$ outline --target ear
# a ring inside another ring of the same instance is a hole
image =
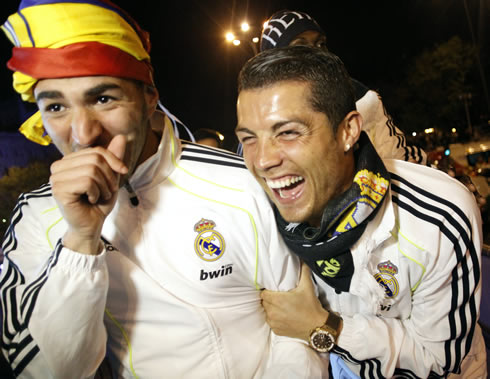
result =
[[[145,99],[147,106],[148,117],[151,117],[155,111],[159,100],[159,95],[158,91],[155,87],[151,86],[145,85],[144,92]]]
[[[359,139],[362,128],[362,124],[363,122],[362,117],[358,111],[350,111],[346,116],[343,121],[340,125],[338,132],[339,141],[344,147],[344,152],[346,153],[351,150],[351,149]]]

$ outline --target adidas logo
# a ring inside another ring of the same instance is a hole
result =
[[[200,280],[203,281],[209,279],[213,279],[224,276],[229,275],[232,273],[232,264],[228,264],[230,265],[223,266],[219,269],[214,271],[207,272],[201,269],[200,276]]]

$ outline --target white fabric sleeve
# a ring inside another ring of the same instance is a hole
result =
[[[105,251],[98,256],[90,256],[70,251],[62,246],[61,239],[53,247],[35,213],[27,202],[16,207],[10,228],[5,238],[3,246],[5,257],[0,278],[0,284],[2,308],[2,352],[9,362],[15,375],[22,378],[81,378],[92,377],[104,357],[107,337],[103,321],[105,304],[108,287],[108,274],[105,259]]]
[[[271,379],[284,378],[296,379],[328,378],[328,355],[322,356],[315,351],[303,340],[288,337],[278,336],[271,331],[271,352],[266,371],[262,377]],[[278,231],[272,210],[269,210],[270,219],[263,223],[265,229],[267,226],[269,230],[263,230],[263,234],[268,240],[267,245],[269,262],[262,262],[259,278],[266,289],[280,291],[287,291],[295,288],[299,280],[300,270],[300,260],[285,244]]]
[[[407,145],[405,136],[401,130],[396,127],[391,116],[387,113],[379,94],[369,89],[363,97],[356,102],[356,106],[363,119],[363,125],[362,129],[367,133],[376,150],[381,158],[399,159],[415,163],[426,164],[426,154],[420,147]]]
[[[272,352],[267,370],[263,376],[264,379],[297,379],[302,378],[306,379],[321,378],[328,378],[328,367],[329,363],[328,354],[319,354],[315,351],[303,340],[286,337],[277,336],[272,331]]]

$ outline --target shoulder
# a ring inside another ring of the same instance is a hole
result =
[[[14,209],[14,211],[20,208],[30,207],[37,211],[41,212],[46,209],[56,206],[56,203],[52,194],[51,185],[49,184],[45,184],[40,187],[32,191],[20,194],[18,198],[16,206]]]
[[[183,140],[182,141],[182,150],[180,160],[198,162],[204,166],[202,167],[213,167],[219,170],[223,168],[233,168],[246,170],[246,167],[242,158],[235,153],[225,150],[211,147]]]
[[[184,175],[183,179],[193,183],[195,187],[199,185],[199,190],[206,192],[210,191],[216,196],[220,195],[229,202],[239,205],[239,201],[249,201],[258,202],[261,204],[268,203],[267,196],[258,183],[246,167],[243,158],[234,153],[224,150],[201,145],[185,141],[182,141],[182,151],[178,165],[182,170]]]
[[[459,203],[474,202],[472,195],[468,189],[459,181],[451,177],[443,171],[426,166],[396,159],[385,159],[383,161],[391,176],[392,182],[402,184],[415,190],[416,189],[421,192],[429,192],[442,198],[449,199],[453,202]],[[457,201],[461,198],[461,202]]]
[[[19,238],[32,242],[41,235],[44,236],[50,225],[54,225],[60,220],[61,216],[52,193],[50,184],[46,184],[35,190],[21,194],[11,214],[11,222],[4,239],[4,248],[7,252],[10,248],[14,248]]]
[[[390,185],[393,202],[398,206],[400,217],[405,216],[409,219],[426,224],[441,230],[449,228],[470,230],[481,225],[480,213],[473,195],[462,183],[443,172],[429,167],[399,160],[385,160],[384,162],[390,174]],[[418,224],[417,228],[420,228],[422,224]]]
[[[191,172],[197,172],[200,176],[205,177],[215,182],[229,187],[233,187],[245,189],[255,189],[260,187],[256,181],[247,169],[242,157],[234,153],[225,150],[183,141],[182,144],[182,152],[180,158],[181,165],[194,171]]]

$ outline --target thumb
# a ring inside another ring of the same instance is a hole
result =
[[[300,276],[300,280],[298,284],[297,289],[304,289],[312,287],[313,285],[311,277],[311,270],[307,264],[303,262],[302,263],[302,264]]]
[[[107,148],[108,151],[110,152],[122,161],[123,161],[126,147],[126,137],[123,135],[117,135],[112,138],[112,139]]]

